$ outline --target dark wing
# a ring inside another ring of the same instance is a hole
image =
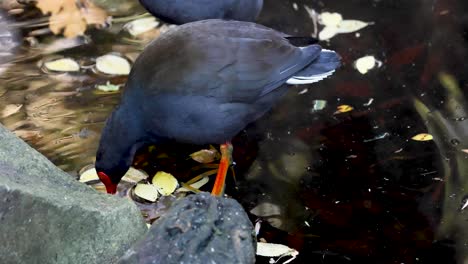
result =
[[[302,69],[317,57],[320,53],[321,48],[317,45],[299,48],[290,44],[283,34],[268,28],[253,23],[233,21],[207,20],[184,25],[165,34],[149,45],[136,61],[129,79],[128,90],[140,90],[147,96],[155,96],[160,94],[200,95],[218,98],[220,101],[241,102],[253,102],[280,86],[289,78]]]

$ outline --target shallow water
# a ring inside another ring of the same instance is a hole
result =
[[[328,11],[341,13],[345,19],[355,19],[376,23],[354,33],[337,35],[321,45],[339,52],[345,64],[330,78],[315,85],[294,87],[271,112],[233,139],[237,184],[230,177],[227,193],[242,203],[247,211],[252,211],[251,220],[262,219],[259,237],[275,243],[282,243],[299,250],[299,255],[292,263],[452,263],[466,259],[465,243],[468,239],[464,209],[468,172],[468,130],[466,93],[468,85],[466,60],[468,53],[468,3],[461,1],[325,1],[267,1],[259,22],[287,33],[309,36],[315,29],[304,3],[318,12]],[[110,29],[92,30],[87,38],[65,42],[71,48],[58,52],[51,52],[53,41],[64,41],[49,34],[37,37],[37,44],[30,46],[30,41],[21,42],[12,63],[0,76],[0,122],[24,139],[58,166],[75,176],[82,167],[93,162],[99,136],[104,120],[119,100],[119,93],[99,93],[94,86],[109,81],[115,84],[123,84],[126,78],[108,76],[94,72],[92,67],[77,74],[52,74],[42,71],[38,63],[57,55],[73,57],[84,65],[92,65],[93,58],[111,52],[118,52],[133,60],[145,43],[135,44],[126,40],[128,35],[121,31],[123,23],[115,23]],[[180,178],[185,178],[194,164],[186,161],[187,155],[198,148],[193,146],[171,146],[159,152],[169,153],[167,158],[142,152],[139,166],[151,173],[162,169],[170,171]],[[353,68],[353,61],[366,55],[373,55],[384,64],[364,75]],[[431,141],[415,141],[410,138],[420,133],[431,133],[435,138]],[[328,103],[323,110],[313,110],[315,100],[324,100]],[[345,113],[335,113],[339,105],[350,105],[355,109]],[[32,29],[22,27],[20,36],[25,37]],[[31,18],[18,16],[11,19],[27,20]],[[260,262],[268,262],[269,258],[259,258]]]

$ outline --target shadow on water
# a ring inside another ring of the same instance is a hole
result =
[[[466,93],[468,85],[466,60],[468,53],[468,3],[461,1],[281,1],[265,0],[265,9],[258,22],[291,34],[309,35],[315,30],[308,10],[340,12],[345,19],[357,19],[376,23],[356,33],[340,34],[321,44],[342,54],[344,66],[331,78],[311,86],[293,88],[269,114],[249,127],[234,139],[237,183],[229,182],[227,193],[241,202],[254,220],[261,219],[262,225],[259,237],[271,242],[286,244],[298,250],[300,254],[293,263],[424,263],[461,263],[467,256],[466,212],[462,210],[468,186],[468,130]],[[94,87],[96,83],[125,83],[125,78],[103,76],[89,71],[73,74],[46,74],[37,66],[38,62],[56,55],[71,56],[84,65],[98,56],[114,50],[134,59],[142,47],[124,42],[117,23],[109,30],[91,31],[88,39],[77,39],[66,45],[77,46],[54,54],[45,54],[56,37],[42,36],[32,49],[26,41],[17,49],[17,60],[0,77],[0,121],[63,169],[74,175],[84,166],[93,162],[100,131],[108,114],[118,102],[119,94],[98,93]],[[167,151],[176,158],[145,166],[150,173],[162,168],[183,174],[184,170],[173,165],[195,149],[179,146]],[[374,55],[384,65],[363,75],[352,67],[355,60],[366,55]],[[431,133],[434,141],[415,141],[410,138],[419,133]],[[336,114],[336,107],[344,104],[352,106],[354,111]],[[314,111],[314,100],[328,101],[324,110]],[[260,264],[270,260],[260,258]]]

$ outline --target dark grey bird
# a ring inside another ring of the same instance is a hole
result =
[[[140,0],[140,3],[153,15],[167,22],[175,24],[182,24],[201,20],[212,19],[239,20],[240,21],[255,21],[255,20],[261,11],[263,4],[263,0]]]
[[[317,44],[300,47],[292,45],[287,35],[254,23],[247,22],[216,20],[205,20],[182,25],[165,33],[148,45],[138,58],[133,66],[119,105],[108,118],[102,134],[96,159],[96,170],[110,193],[115,192],[117,185],[131,164],[136,150],[144,143],[155,143],[173,140],[178,142],[198,144],[219,143],[227,143],[247,125],[265,114],[290,89],[286,84],[307,84],[319,81],[332,74],[340,64],[340,58],[335,52],[323,49]],[[222,150],[225,160],[221,159],[220,171],[228,168],[229,143]]]

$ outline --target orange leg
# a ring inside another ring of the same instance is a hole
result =
[[[221,196],[224,192],[224,191],[226,176],[228,169],[231,163],[233,146],[230,142],[226,142],[226,143],[221,145],[220,148],[221,154],[221,158],[216,178],[211,194],[215,196]]]

